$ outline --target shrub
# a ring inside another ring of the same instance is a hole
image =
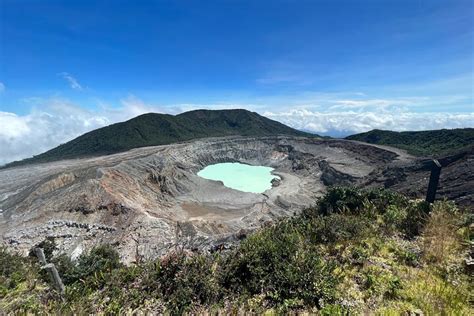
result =
[[[392,299],[398,297],[398,291],[401,290],[402,286],[400,278],[383,268],[378,266],[368,266],[363,272],[364,281],[362,285],[365,290],[367,296],[381,296],[388,299]]]
[[[352,249],[350,258],[352,263],[361,265],[363,264],[369,259],[370,255],[370,249],[367,248],[362,245],[357,245]]]
[[[351,315],[350,310],[349,308],[340,304],[326,304],[318,313],[322,316],[347,316]]]
[[[51,262],[54,263],[62,280],[65,285],[71,284],[77,281],[78,277],[76,269],[77,269],[76,266],[66,254],[62,254],[52,259]]]
[[[400,225],[400,230],[405,233],[407,238],[412,238],[419,235],[428,217],[430,210],[430,204],[424,201],[417,200],[419,201],[412,201],[408,206],[406,210],[406,216],[404,221]]]
[[[420,253],[418,252],[413,249],[407,249],[399,247],[398,246],[395,250],[395,256],[398,261],[405,265],[415,267],[419,265],[420,257]]]
[[[100,286],[104,280],[102,276],[105,272],[109,272],[122,266],[118,252],[111,245],[101,245],[91,249],[90,252],[83,254],[78,258],[77,262],[73,262],[65,255],[60,256],[52,261],[57,265],[58,271],[59,272],[65,284],[71,284],[81,280],[83,281],[88,278],[90,279],[95,277],[93,284],[88,284],[91,285]]]
[[[364,190],[353,187],[331,187],[325,195],[318,200],[317,207],[318,212],[323,215],[327,215],[333,213],[343,212],[355,214],[365,210],[368,201],[378,212],[383,213],[386,208],[390,205],[401,207],[408,205],[408,199],[400,194],[383,189],[376,189]]]
[[[405,196],[395,192],[386,189],[376,188],[377,189],[362,190],[365,194],[365,198],[377,207],[377,209],[384,211],[383,210],[390,206],[403,207],[408,205],[409,201]]]
[[[307,225],[305,234],[309,235],[310,242],[315,243],[332,243],[338,241],[348,240],[357,237],[362,237],[370,231],[371,227],[369,220],[361,216],[357,216],[344,214],[332,214],[328,216],[319,216],[312,219]]]
[[[37,248],[42,248],[45,256],[46,261],[49,262],[52,260],[54,251],[58,248],[57,247],[54,237],[48,237],[30,249],[30,250],[29,256],[36,258],[37,258],[36,253],[34,253],[34,249]]]
[[[320,214],[326,215],[343,211],[356,212],[363,207],[364,199],[364,195],[361,190],[353,187],[331,187],[328,191],[323,197],[318,200],[318,206]]]
[[[0,246],[0,314],[29,314],[33,313],[38,314],[44,309],[43,303],[40,299],[39,295],[35,295],[37,285],[42,286],[41,282],[38,282],[39,274],[39,267],[35,260],[29,257],[24,257],[14,253],[9,252],[6,248]]]
[[[0,297],[5,296],[9,291],[14,289],[21,283],[25,281],[28,275],[27,272],[31,263],[29,258],[26,258],[16,254],[9,252],[5,247],[0,247]]]
[[[77,263],[78,272],[83,276],[97,272],[104,271],[109,271],[121,267],[120,258],[118,253],[112,246],[108,245],[102,245],[91,249],[92,250],[88,253],[80,256]]]
[[[389,205],[386,209],[382,216],[382,217],[384,224],[384,228],[389,232],[395,232],[406,220],[407,216],[407,212],[406,208],[395,206],[397,205]]]
[[[144,270],[142,266],[125,266],[112,270],[107,274],[107,278],[101,290],[101,295],[103,299],[101,303],[104,307],[105,314],[124,314],[124,311],[137,309],[147,299],[148,295],[142,291],[140,282],[141,282],[140,277],[144,274]]]
[[[163,298],[167,306],[169,312],[173,314],[181,314],[185,311],[192,305],[196,306],[214,303],[221,294],[213,277],[213,258],[208,256],[200,255],[195,255],[189,256],[183,253],[171,253],[160,261],[156,261],[145,270],[147,274],[144,284],[147,292]]]
[[[300,300],[307,306],[320,306],[320,302],[330,302],[334,300],[335,294],[334,288],[338,278],[333,275],[334,263],[330,260],[324,260],[311,246],[306,244],[303,237],[291,222],[285,221],[275,226],[264,230],[253,235],[242,243],[240,248],[230,255],[221,265],[221,283],[224,288],[228,288],[234,293],[245,293],[249,295],[264,294],[271,305],[282,304],[287,300]]]

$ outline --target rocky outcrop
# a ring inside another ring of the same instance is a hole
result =
[[[317,162],[322,173],[321,176],[321,180],[325,186],[344,185],[349,185],[355,183],[355,178],[348,174],[343,173],[338,171],[334,168],[325,160],[320,160]]]

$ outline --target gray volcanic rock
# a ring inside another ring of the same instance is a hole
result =
[[[314,198],[324,193],[327,186],[337,184],[382,185],[391,179],[387,172],[395,168],[402,179],[408,169],[417,163],[414,158],[399,150],[344,140],[328,140],[300,137],[230,137],[206,139],[171,145],[140,148],[117,154],[87,159],[68,160],[0,170],[0,236],[7,246],[24,253],[47,237],[54,237],[61,251],[74,257],[98,243],[114,244],[126,263],[160,256],[177,246],[193,250],[208,250],[225,249],[256,228],[279,217],[291,215],[314,202]],[[221,182],[200,178],[196,173],[207,165],[220,162],[239,162],[273,167],[282,181],[262,194],[247,193],[225,187]]]
[[[474,204],[474,147],[470,147],[455,154],[452,154],[438,159],[442,166],[436,198],[439,199],[446,199],[455,201],[458,206],[465,208],[471,208]],[[405,161],[401,163],[393,164],[387,166],[381,171],[361,182],[360,186],[369,186],[389,188],[415,198],[418,197],[425,197],[430,174],[430,169],[433,163],[431,159],[425,159],[421,158],[413,161]]]

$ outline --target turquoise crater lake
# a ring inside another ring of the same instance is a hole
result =
[[[271,174],[272,169],[274,168],[262,166],[255,166],[238,163],[220,163],[216,164],[210,165],[198,172],[198,176],[211,180],[222,181],[226,187],[245,192],[262,193],[272,187],[271,181],[275,178],[279,179],[279,177]]]

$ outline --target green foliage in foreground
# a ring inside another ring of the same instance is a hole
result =
[[[472,218],[461,212],[451,203],[446,201],[428,205],[422,201],[414,201],[397,194],[382,190],[364,191],[351,188],[333,188],[312,207],[306,209],[298,216],[281,220],[254,233],[233,250],[218,254],[195,254],[175,251],[160,259],[131,266],[122,266],[116,252],[109,246],[100,246],[83,255],[74,263],[64,256],[57,256],[54,260],[66,284],[66,294],[63,300],[52,290],[33,259],[14,255],[2,249],[0,253],[0,309],[7,312],[90,313],[114,314],[139,312],[180,314],[185,313],[212,313],[265,312],[284,313],[292,311],[305,311],[326,315],[363,314],[398,315],[420,310],[427,315],[439,314],[472,315],[474,311],[469,302],[473,288],[464,266],[464,261]]]
[[[464,128],[462,129],[448,129],[425,131],[398,132],[381,130],[374,130],[364,133],[348,136],[347,139],[361,141],[374,144],[387,145],[407,150],[411,154],[418,156],[439,156],[452,153],[474,145],[474,128]]]

